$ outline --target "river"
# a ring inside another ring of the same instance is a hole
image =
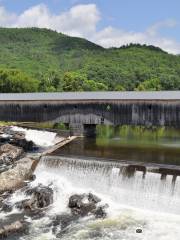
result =
[[[180,177],[177,177],[175,182],[172,181],[173,175],[168,175],[164,180],[158,173],[148,172],[144,175],[142,171],[137,171],[131,176],[125,174],[117,163],[124,161],[167,164],[180,165],[180,143],[179,138],[164,138],[148,141],[142,138],[135,141],[130,138],[126,139],[115,136],[106,139],[99,137],[95,139],[87,139],[79,138],[54,153],[54,156],[42,159],[36,170],[36,180],[30,184],[34,186],[40,183],[47,185],[51,185],[54,191],[54,202],[52,206],[41,219],[33,220],[30,217],[26,220],[31,223],[30,232],[28,236],[19,237],[22,240],[52,240],[56,239],[49,224],[53,216],[69,212],[67,205],[69,197],[73,194],[85,193],[92,192],[101,198],[102,202],[109,205],[107,218],[102,220],[97,220],[91,217],[82,218],[77,222],[72,223],[65,234],[60,237],[60,239],[67,240],[91,240],[89,239],[101,240],[179,240],[180,234]],[[13,196],[11,202],[16,201],[25,197],[21,191],[17,191]],[[48,140],[48,134],[42,136],[46,144],[50,145]],[[142,229],[142,233],[136,233],[136,229]],[[14,213],[17,213],[18,209],[14,209]],[[52,137],[51,141],[55,141]],[[8,217],[3,215],[1,217]]]

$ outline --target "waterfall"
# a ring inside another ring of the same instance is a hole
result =
[[[57,143],[60,139],[61,138],[57,137],[57,134],[53,132],[36,130],[28,129],[15,126],[13,126],[12,125],[11,130],[19,132],[23,132],[27,141],[33,141],[37,146],[44,147],[48,147],[52,146]]]
[[[56,239],[51,231],[42,232],[34,229],[43,229],[43,227],[48,221],[49,217],[65,212],[69,212],[67,205],[69,197],[73,194],[85,193],[92,192],[101,198],[103,203],[109,204],[107,219],[101,220],[91,220],[87,218],[83,219],[78,223],[70,227],[70,230],[60,238],[66,240],[89,240],[93,239],[98,240],[117,240],[121,239],[132,240],[179,240],[180,232],[179,226],[180,224],[180,180],[178,176],[175,183],[172,180],[173,176],[168,176],[162,179],[160,174],[151,172],[144,173],[138,170],[132,174],[127,174],[126,166],[121,166],[117,163],[93,161],[82,159],[63,157],[47,157],[42,159],[36,171],[36,179],[33,185],[40,183],[47,185],[52,184],[54,192],[54,202],[52,208],[47,213],[46,217],[38,221],[32,221],[31,237],[22,238],[22,240],[36,240],[45,239],[52,240]],[[143,230],[142,234],[136,234],[137,227]]]
[[[69,180],[77,187],[87,189],[90,191],[95,191],[100,194],[107,195],[113,201],[122,205],[126,205],[130,207],[153,210],[155,211],[172,213],[176,214],[180,214],[180,179],[179,175],[174,183],[173,179],[173,175],[169,175],[165,178],[162,178],[162,175],[158,173],[152,172],[152,169],[148,168],[146,173],[143,171],[134,171],[125,164],[108,161],[101,161],[64,157],[57,157],[45,157],[40,164],[39,169],[43,168],[55,173],[64,178]]]

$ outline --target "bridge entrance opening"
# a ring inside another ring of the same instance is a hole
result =
[[[96,124],[84,124],[84,136],[89,137],[96,137]]]

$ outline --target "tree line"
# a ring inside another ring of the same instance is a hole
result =
[[[127,91],[126,86],[119,84],[114,85],[114,87],[108,85],[102,82],[99,82],[95,80],[88,79],[87,74],[75,72],[65,72],[64,74],[53,71],[40,76],[38,79],[34,78],[23,72],[19,70],[5,69],[0,69],[0,93],[13,93],[36,92],[57,92],[80,91]],[[178,90],[180,86],[180,80],[172,77],[170,77],[163,82],[157,77],[152,77],[149,79],[141,82],[132,90],[137,91],[149,91],[172,90]]]

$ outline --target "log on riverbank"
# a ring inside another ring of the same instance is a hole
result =
[[[25,181],[29,180],[33,175],[33,173],[38,163],[38,160],[36,160],[28,158],[24,158],[18,161],[17,160],[15,167],[7,171],[0,174],[0,193],[5,193],[3,192],[15,190],[25,185]]]
[[[66,145],[66,144],[70,144],[69,143],[77,138],[77,136],[70,136],[72,137],[65,138],[61,141],[56,144],[49,149],[45,151],[41,154],[41,157],[43,157],[52,153],[58,149]]]

